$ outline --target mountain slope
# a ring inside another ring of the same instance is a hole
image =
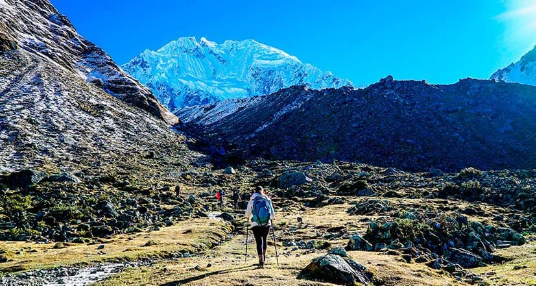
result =
[[[505,68],[498,71],[491,76],[491,79],[501,81],[519,83],[532,85],[536,85],[536,46],[534,49],[522,57],[518,62],[514,63]]]
[[[444,170],[453,170],[471,166],[484,169],[521,168],[536,168],[536,87],[522,85],[467,79],[452,85],[432,85],[415,81],[394,81],[389,77],[365,89],[355,90],[347,88],[323,90],[319,91],[297,86],[282,90],[272,95],[243,100],[232,100],[220,103],[184,109],[177,113],[185,128],[216,146],[220,144],[228,149],[219,153],[229,156],[248,154],[277,158],[304,160],[324,160],[339,159],[413,170],[426,171],[433,167]]]
[[[318,89],[351,85],[349,81],[340,79],[329,73],[324,73],[311,65],[302,63],[295,57],[275,48],[257,42],[253,40],[237,41],[226,41],[222,44],[217,44],[203,38],[199,41],[192,37],[184,37],[170,43],[156,51],[147,50],[122,67],[126,71],[151,89],[160,101],[172,109],[214,102],[232,98],[243,98],[257,95],[270,94],[286,87],[299,84],[307,84],[312,88]]]
[[[74,32],[67,19],[59,15],[49,2],[44,0],[19,1],[9,0],[0,0],[0,16],[2,20],[0,33],[0,172],[9,172],[31,167],[43,168],[47,167],[80,170],[86,168],[102,172],[110,168],[118,169],[126,164],[124,158],[128,157],[135,161],[129,168],[144,164],[144,157],[149,152],[177,152],[185,157],[198,155],[188,151],[182,142],[184,138],[176,134],[163,119],[173,122],[173,116],[155,100],[149,91],[124,73],[98,48],[89,43]]]
[[[118,98],[130,104],[146,110],[155,116],[165,120],[169,123],[176,123],[176,118],[164,107],[159,103],[149,90],[120,69],[104,51],[77,34],[75,29],[68,19],[57,11],[48,0],[32,0],[26,1],[0,0],[0,49],[4,50],[17,49],[23,49],[39,56],[48,58],[59,66],[72,72]]]

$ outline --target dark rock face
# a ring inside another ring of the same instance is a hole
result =
[[[310,279],[333,282],[334,283],[346,285],[356,285],[357,283],[366,284],[371,282],[372,274],[365,272],[366,268],[365,267],[349,258],[343,249],[342,251],[335,251],[330,254],[316,258],[301,272],[302,277]]]
[[[298,86],[282,90],[272,95],[245,102],[237,100],[227,102],[229,109],[239,107],[237,111],[226,116],[224,111],[218,110],[218,114],[212,114],[209,107],[199,107],[193,113],[191,109],[177,113],[180,118],[190,116],[183,129],[192,132],[214,144],[228,144],[227,154],[246,155],[259,155],[271,158],[313,161],[318,160],[329,161],[333,159],[359,162],[414,171],[428,171],[432,168],[447,171],[452,171],[472,166],[481,169],[531,169],[535,167],[536,157],[536,137],[532,135],[536,129],[536,87],[483,80],[465,79],[453,85],[432,85],[418,81],[397,81],[387,78],[364,89],[355,90],[346,88],[317,91]],[[211,122],[205,125],[195,123]]]

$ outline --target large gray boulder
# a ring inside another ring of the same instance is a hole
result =
[[[279,177],[279,188],[286,189],[284,188],[289,188],[296,185],[302,185],[313,180],[307,177],[304,173],[295,171],[297,172],[289,172],[284,174]]]
[[[337,251],[331,251],[330,254],[316,258],[301,272],[301,277],[313,280],[319,280],[344,285],[368,284],[371,282],[372,276],[371,272],[366,272],[366,268],[348,257],[346,253],[341,249],[337,249]]]

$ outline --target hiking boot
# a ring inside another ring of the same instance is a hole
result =
[[[262,255],[257,256],[259,257],[259,268],[264,268],[265,263],[264,258]]]

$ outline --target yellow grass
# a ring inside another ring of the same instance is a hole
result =
[[[31,242],[0,242],[0,249],[7,253],[8,262],[0,264],[0,273],[13,272],[31,269],[44,268],[77,264],[86,264],[94,262],[132,260],[148,257],[164,257],[171,253],[182,251],[196,251],[205,250],[224,239],[230,230],[229,225],[205,218],[180,222],[173,226],[164,228],[158,231],[144,232],[117,236],[112,239],[103,239],[99,244],[65,244],[66,248],[54,249],[54,244],[38,244]],[[156,245],[143,246],[149,241],[153,241]],[[97,249],[99,245],[105,245],[102,250]]]

